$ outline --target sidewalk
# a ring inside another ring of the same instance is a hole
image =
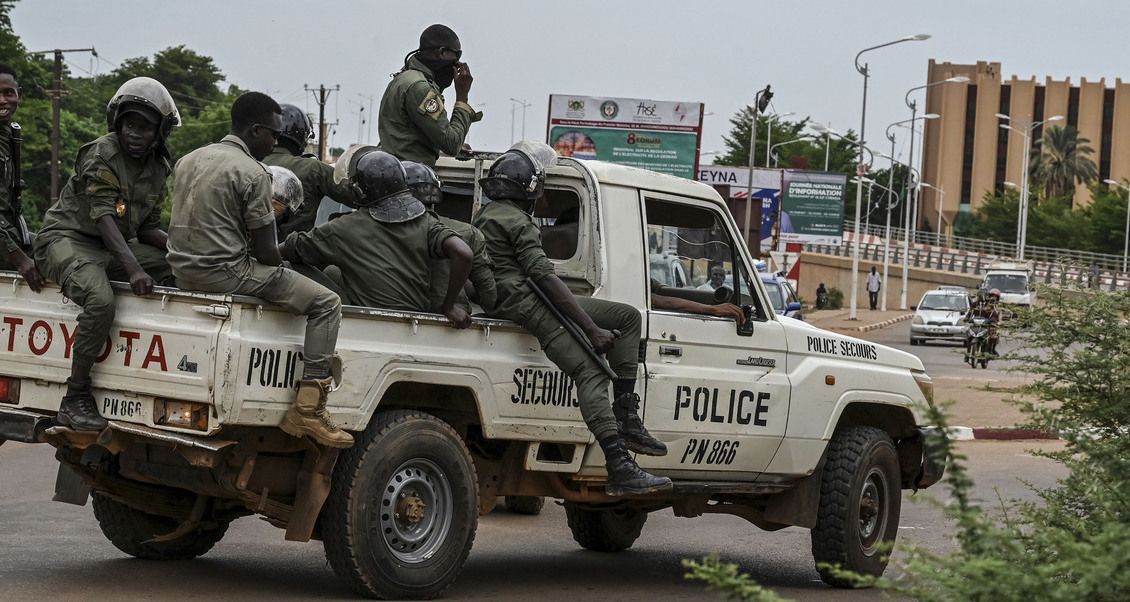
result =
[[[973,425],[952,427],[952,438],[959,440],[982,439],[1055,439],[1055,434],[1019,428],[1015,426],[1024,422],[1025,416],[1016,405],[1009,402],[1016,397],[1010,390],[1026,380],[1021,374],[1011,374],[1003,377],[987,378],[974,371],[968,376],[934,376],[935,403],[946,404],[950,425]],[[872,311],[865,307],[856,309],[857,320],[849,320],[850,309],[812,311],[804,316],[806,321],[820,328],[854,336],[912,319],[913,312],[900,310]]]

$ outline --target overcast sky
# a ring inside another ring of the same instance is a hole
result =
[[[12,14],[15,29],[30,50],[95,47],[103,60],[92,63],[99,72],[106,72],[128,57],[145,56],[178,43],[213,58],[231,83],[272,94],[276,99],[317,110],[303,86],[341,85],[328,104],[328,118],[340,120],[331,144],[344,147],[358,139],[358,109],[373,96],[375,109],[388,82],[427,25],[441,21],[459,33],[474,78],[470,102],[486,114],[472,129],[468,142],[478,150],[502,150],[511,144],[511,98],[527,100],[526,137],[544,141],[548,98],[551,93],[639,98],[706,103],[702,151],[721,150],[729,118],[761,88],[772,83],[775,110],[828,123],[836,130],[859,129],[862,79],[853,66],[853,57],[861,49],[917,33],[932,34],[930,40],[903,44],[867,53],[872,75],[868,97],[867,140],[879,141],[887,124],[910,117],[902,98],[909,88],[925,83],[928,59],[972,64],[978,60],[1000,61],[1004,76],[1108,79],[1130,76],[1130,4],[1121,0],[1025,1],[951,0],[947,2],[808,0],[702,2],[579,0],[549,3],[533,1],[411,1],[21,0]],[[89,54],[67,55],[76,74],[93,67]],[[522,114],[517,110],[516,136],[521,136]]]

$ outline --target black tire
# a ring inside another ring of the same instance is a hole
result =
[[[911,337],[909,341],[910,345],[912,346],[916,346],[920,344],[920,343],[919,339],[918,339]]]
[[[168,542],[145,543],[153,537],[170,533],[178,527],[178,521],[173,518],[149,514],[95,492],[92,497],[92,507],[94,515],[104,535],[119,550],[134,557],[150,560],[188,560],[206,554],[226,533],[230,520],[212,521],[181,537]]]
[[[981,368],[983,369],[987,369],[988,364],[989,360],[987,359],[980,359],[979,362]]]
[[[600,552],[618,552],[630,548],[638,538],[647,519],[647,512],[637,509],[624,507],[610,508],[595,508],[566,504],[565,508],[568,524],[574,539],[582,548]]]
[[[540,514],[544,506],[544,498],[537,496],[505,496],[505,502],[506,508],[511,512],[516,514],[536,516]]]
[[[326,556],[336,575],[358,594],[369,597],[426,599],[438,596],[452,584],[461,572],[474,540],[478,516],[477,476],[472,456],[457,433],[448,424],[429,414],[415,411],[399,410],[378,413],[350,449],[343,450],[335,467],[331,492],[320,518]],[[420,513],[413,518],[401,518],[407,512]]]
[[[978,357],[982,352],[982,345],[978,342],[974,342],[967,351],[967,361],[972,369],[976,369],[977,365]]]
[[[853,580],[835,576],[831,570],[820,565],[834,565],[861,575],[880,576],[886,568],[889,552],[887,548],[896,538],[901,508],[901,486],[897,452],[891,438],[883,431],[873,427],[857,426],[848,428],[836,434],[829,444],[823,472],[817,524],[811,531],[812,553],[822,580],[833,587],[854,587]]]

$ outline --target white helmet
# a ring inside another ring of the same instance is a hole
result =
[[[165,141],[173,128],[181,124],[179,112],[168,90],[157,80],[147,77],[135,77],[124,83],[117,91],[107,105],[106,112],[108,131],[115,131],[125,113],[136,112],[147,117],[157,125],[161,142]]]

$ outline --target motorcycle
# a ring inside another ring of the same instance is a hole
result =
[[[988,318],[982,317],[974,317],[971,321],[965,355],[965,360],[975,370],[979,362],[981,368],[986,369],[990,358],[989,348],[990,326]]]
[[[828,296],[827,292],[817,292],[816,299],[815,303],[818,310],[823,309],[827,307],[828,301]]]

